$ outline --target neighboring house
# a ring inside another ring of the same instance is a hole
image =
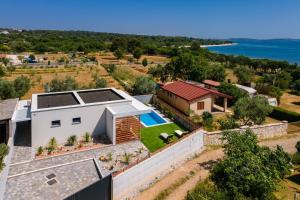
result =
[[[238,84],[234,84],[235,86],[246,92],[247,92],[247,93],[250,97],[254,97],[257,93],[257,90],[253,89],[255,88],[245,86],[243,85]]]
[[[75,135],[80,139],[87,131],[95,138],[100,137],[105,134],[110,140],[112,144],[116,144],[140,138],[140,131],[141,127],[139,115],[151,112],[151,108],[145,105],[124,92],[113,88],[106,88],[104,89],[97,89],[49,93],[35,94],[32,95],[31,106],[27,106],[29,101],[19,101],[23,104],[15,113],[15,121],[21,122],[24,121],[31,121],[29,128],[31,127],[30,135],[26,137],[31,139],[31,147],[46,146],[52,137],[56,138],[58,144],[64,144],[71,135]]]
[[[157,91],[157,97],[170,105],[185,114],[190,115],[191,111],[196,114],[201,115],[205,111],[210,112],[221,111],[223,112],[227,110],[227,100],[230,96],[219,92],[215,90],[210,89],[200,86],[199,83],[183,81],[175,81],[177,82],[168,83],[161,85]],[[219,105],[215,105],[217,101]]]
[[[221,83],[216,81],[210,80],[204,80],[203,83],[204,84],[206,88],[213,89],[215,89],[221,85]]]
[[[5,35],[9,34],[9,32],[5,30],[4,31],[0,31],[0,34],[4,34]]]
[[[278,103],[276,98],[275,97],[271,97],[266,95],[258,95],[264,97],[267,101],[269,105],[274,106],[278,106]]]
[[[6,55],[6,58],[9,59],[10,64],[14,65],[18,65],[23,63],[21,62],[23,61],[19,60],[18,55]]]

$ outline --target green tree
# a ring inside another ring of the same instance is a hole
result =
[[[298,80],[296,80],[293,85],[292,88],[294,93],[298,94],[299,96],[300,92],[300,79]]]
[[[64,90],[68,91],[71,90],[75,90],[79,88],[78,84],[74,78],[70,76],[66,76],[66,77],[64,81]]]
[[[225,80],[226,76],[226,71],[224,66],[220,65],[213,65],[215,66],[210,66],[210,68],[208,70],[208,77],[206,78],[217,81],[222,82]]]
[[[22,75],[18,77],[14,80],[14,86],[16,94],[15,95],[20,98],[21,97],[25,95],[29,90],[31,86],[30,81],[31,80],[27,77]]]
[[[272,108],[268,103],[265,98],[264,98],[260,96],[257,96],[252,98],[248,97],[245,97],[241,98],[235,103],[234,108],[234,118],[240,121],[242,125],[262,124],[265,120],[266,116],[267,116],[272,112]]]
[[[113,53],[116,58],[119,59],[123,58],[124,54],[125,53],[123,49],[119,48],[115,50],[114,53]]]
[[[64,91],[75,90],[79,88],[78,84],[74,78],[70,76],[66,76],[65,79],[61,79],[55,78],[50,81],[50,83],[45,85],[45,89],[50,91],[53,92]]]
[[[9,59],[7,58],[2,58],[2,60],[1,60],[5,66],[7,66],[9,62]]]
[[[201,47],[199,46],[201,45],[199,41],[195,41],[193,42],[192,43],[190,49],[193,51],[199,51]]]
[[[230,106],[232,105],[241,98],[247,96],[247,93],[244,91],[240,89],[234,85],[229,83],[220,83],[222,84],[218,87],[218,91],[219,91],[225,94],[232,96],[233,98],[228,101],[230,102],[228,102]]]
[[[15,89],[13,83],[9,81],[0,79],[0,99],[5,99],[14,98],[15,96]]]
[[[6,75],[6,68],[4,66],[0,65],[0,78]]]
[[[224,147],[225,159],[216,164],[211,173],[211,178],[218,188],[224,190],[230,196],[235,198],[242,195],[247,198],[258,199],[266,199],[271,196],[273,191],[275,191],[276,187],[282,178],[287,174],[289,174],[291,167],[290,162],[291,160],[288,154],[279,146],[273,151],[267,147],[259,147],[256,135],[249,129],[242,133],[237,131],[227,132],[223,132],[223,139],[225,143]]]
[[[145,76],[141,76],[136,79],[134,84],[133,87],[133,91],[135,95],[136,95],[153,94],[155,91],[156,83],[152,80],[149,78]]]
[[[168,78],[169,74],[168,76],[167,72],[161,64],[159,64],[155,67],[150,67],[148,71],[148,74],[152,75],[155,78],[159,78],[161,82],[166,82]]]
[[[283,91],[279,88],[272,85],[269,85],[258,83],[256,87],[257,92],[261,94],[264,94],[269,96],[274,97],[277,99],[278,103],[280,103],[281,96],[283,95]]]
[[[281,89],[287,89],[289,86],[292,80],[292,78],[291,74],[285,71],[281,71],[277,73],[276,76],[275,86],[279,87]]]
[[[148,64],[148,61],[145,57],[142,61],[142,64],[145,68]]]
[[[135,48],[133,52],[133,57],[138,60],[139,58],[140,60],[140,56],[141,57],[143,53],[141,48]]]
[[[234,74],[236,75],[238,79],[238,83],[244,85],[244,84],[248,84],[251,83],[253,77],[253,73],[250,68],[249,68],[245,66],[239,66],[241,67],[236,67],[234,70]]]

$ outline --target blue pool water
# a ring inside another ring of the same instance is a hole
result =
[[[232,39],[230,40],[238,44],[233,46],[229,46],[209,47],[208,49],[214,52],[226,54],[238,55],[242,55],[254,58],[266,58],[276,60],[283,60],[287,61],[291,63],[296,63],[300,64],[300,40],[292,39],[282,39],[262,40],[240,39]]]
[[[140,116],[140,119],[143,124],[147,126],[150,126],[162,124],[166,123],[167,121],[160,116],[156,113],[153,111],[150,113],[144,114]]]

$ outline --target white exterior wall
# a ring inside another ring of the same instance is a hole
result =
[[[212,99],[213,99],[212,95],[207,95],[205,96],[200,98],[191,103],[190,104],[190,110],[193,110],[195,114],[200,115],[202,115],[204,111],[205,112],[211,112],[212,105],[213,103]],[[204,109],[202,110],[198,110],[197,106],[198,102],[204,102]]]
[[[123,172],[114,177],[113,178],[113,199],[124,199],[129,198],[133,196],[143,189],[147,188],[151,182],[155,181],[156,179],[165,175],[174,169],[174,168],[179,166],[189,158],[190,158],[196,154],[198,154],[204,149],[203,134],[201,130],[198,130],[175,144],[167,148]]]
[[[109,138],[114,145],[115,143],[115,119],[112,113],[107,109],[106,112],[106,133]]]
[[[90,132],[93,136],[101,134],[105,134],[107,132],[106,125],[106,114],[105,110],[107,106],[111,105],[115,105],[128,104],[128,102],[121,102],[117,103],[92,105],[81,106],[79,107],[74,107],[60,108],[42,111],[32,112],[31,116],[32,118],[32,146],[35,147],[42,146],[46,146],[51,138],[55,137],[59,145],[66,143],[68,137],[72,135],[77,135],[78,139],[82,137],[85,132]],[[61,120],[61,127],[51,127],[51,122],[55,120]],[[81,124],[72,124],[72,119],[77,117],[81,117]],[[112,133],[111,132],[111,128],[107,129]]]

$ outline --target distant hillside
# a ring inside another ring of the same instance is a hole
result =
[[[0,34],[0,52],[19,52],[30,51],[39,53],[48,52],[72,52],[79,51],[90,52],[102,50],[109,50],[113,43],[119,48],[129,52],[135,50],[132,48],[140,48],[146,53],[150,54],[163,53],[163,48],[176,46],[191,45],[194,41],[201,45],[219,44],[228,43],[231,41],[203,39],[186,37],[158,36],[136,35],[129,34],[107,33],[80,31],[67,31],[45,30],[24,30],[21,32],[17,30],[0,28],[0,30],[5,30],[9,31],[9,34]]]

